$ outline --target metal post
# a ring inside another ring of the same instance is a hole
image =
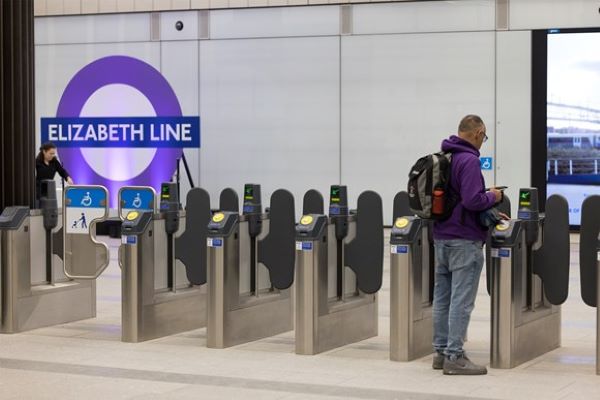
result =
[[[554,174],[557,175],[558,175],[558,161],[556,158],[554,161]]]
[[[194,188],[195,187],[187,161],[184,152],[182,152],[182,158],[187,177],[190,184],[191,188]]]
[[[569,174],[572,175],[573,175],[573,161],[571,158],[569,161]]]
[[[140,285],[141,281],[140,279],[138,245],[128,245],[125,245],[123,253],[122,286],[122,341],[127,342],[138,342],[140,339],[139,333],[140,325],[140,318],[142,302],[140,297],[142,293]]]

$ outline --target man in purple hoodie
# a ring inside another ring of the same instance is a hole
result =
[[[475,301],[484,260],[482,248],[487,236],[487,229],[479,223],[479,213],[489,209],[502,200],[502,192],[494,188],[486,193],[484,180],[480,169],[479,150],[487,138],[485,125],[480,117],[475,115],[467,115],[461,121],[458,128],[458,135],[453,135],[442,142],[442,151],[452,152],[450,192],[459,198],[459,202],[448,219],[435,222],[433,232],[436,262],[433,312],[434,324],[434,338],[433,345],[436,352],[433,362],[433,369],[442,369],[445,375],[480,375],[488,373],[486,367],[473,364],[466,356],[463,349],[463,343]]]

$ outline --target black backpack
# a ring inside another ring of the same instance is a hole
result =
[[[454,208],[458,203],[458,196],[451,194],[450,184],[451,164],[452,154],[449,152],[440,152],[427,155],[421,158],[414,164],[409,173],[408,185],[409,205],[412,212],[421,218],[426,219],[442,220],[447,219],[451,215]]]

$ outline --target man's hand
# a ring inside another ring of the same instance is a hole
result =
[[[495,188],[491,188],[490,191],[492,193],[495,195],[495,202],[498,203],[502,200],[503,196],[503,195],[502,191]]]
[[[67,177],[67,182],[69,185],[73,185],[74,184],[72,179],[70,178],[72,177]]]
[[[498,213],[499,215],[502,219],[503,220],[510,220],[510,218],[507,214],[500,212]]]

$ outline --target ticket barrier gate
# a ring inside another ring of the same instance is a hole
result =
[[[537,188],[520,189],[519,198],[518,219],[511,219],[496,226],[492,233],[491,250],[492,254],[491,275],[491,368],[513,368],[540,355],[559,347],[561,342],[561,314],[560,305],[566,300],[568,292],[569,256],[569,236],[568,203],[562,196],[554,195],[547,199],[545,216],[539,214]]]
[[[127,187],[121,189],[119,196],[127,213],[122,224],[122,244],[119,249],[119,260],[122,270],[122,342],[140,342],[206,326],[206,264],[206,248],[202,245],[206,242],[207,226],[210,216],[210,198],[205,190],[198,188],[191,189],[188,193],[185,212],[181,212],[176,183],[163,183],[161,189],[159,213],[154,212],[154,193],[153,188]],[[140,207],[125,204],[132,198]]]
[[[432,353],[433,327],[433,296],[435,259],[432,233],[433,221],[411,216],[410,209],[401,205],[408,202],[408,194],[400,191],[396,196],[394,202],[394,223],[392,227],[390,241],[391,282],[390,291],[390,359],[394,361],[410,361]]]
[[[359,195],[356,212],[349,212],[346,186],[331,186],[329,216],[323,214],[323,197],[317,190],[311,190],[304,195],[303,216],[296,228],[296,314],[296,353],[310,355],[319,353],[378,335],[378,311],[377,292],[381,288],[383,271],[383,223],[382,200],[376,192],[366,191]]]
[[[73,193],[88,193],[89,187],[68,187],[64,193],[63,208],[62,213],[57,206],[55,181],[42,181],[41,188],[40,209],[31,210],[26,207],[7,207],[0,217],[1,250],[0,265],[1,333],[13,333],[90,318],[96,316],[96,288],[94,280],[86,280],[74,273],[72,265],[83,262],[88,266],[102,268],[109,263],[107,253],[95,254],[95,241],[93,233],[93,216],[88,214],[88,196],[78,212],[78,226],[67,225],[67,218],[66,206]],[[75,249],[72,245],[74,240],[78,240],[82,247]],[[106,204],[103,204],[101,213],[107,212]],[[83,228],[81,221],[86,221]],[[75,235],[71,231],[77,231]]]
[[[272,193],[270,207],[265,214],[262,210],[260,185],[246,184],[244,190],[243,214],[239,215],[237,194],[231,189],[224,189],[220,199],[220,210],[214,214],[208,225],[208,303],[207,346],[213,348],[224,348],[293,330],[291,291],[294,271],[294,199],[291,193],[282,189]]]
[[[585,304],[592,307],[596,307],[597,312],[596,353],[596,374],[600,376],[600,309],[599,305],[600,283],[600,274],[597,272],[600,267],[600,196],[593,195],[586,198],[582,204],[581,215],[580,244],[580,275],[581,295]]]

